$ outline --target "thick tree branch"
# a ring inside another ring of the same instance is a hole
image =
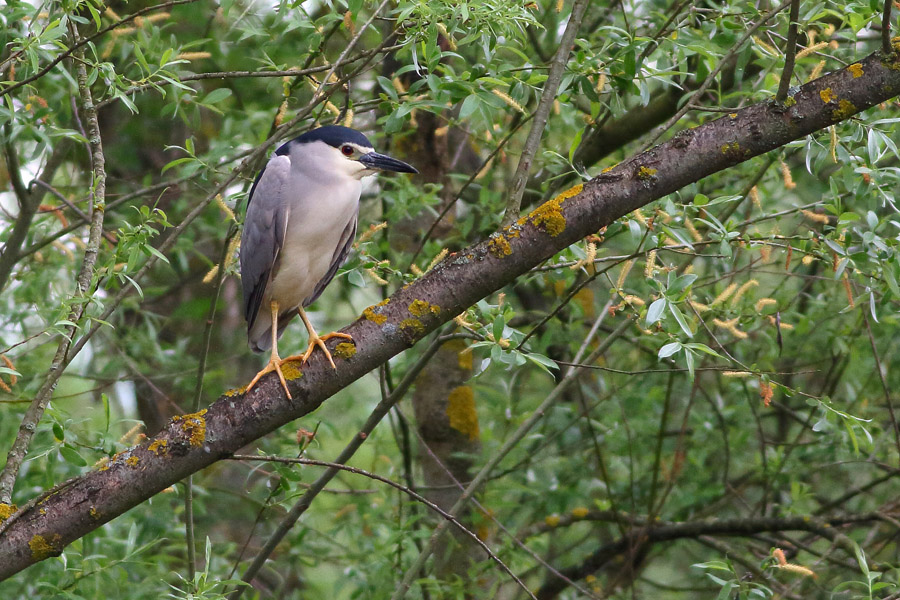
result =
[[[639,207],[691,183],[834,124],[900,94],[900,58],[875,54],[846,69],[832,73],[801,87],[786,108],[766,101],[687,131],[547,203],[491,239],[448,257],[415,283],[397,292],[384,305],[372,307],[344,331],[352,334],[358,350],[350,359],[341,360],[335,372],[318,353],[289,384],[294,400],[289,402],[276,378],[266,377],[246,396],[237,390],[225,394],[206,411],[177,418],[155,437],[114,457],[100,470],[88,472],[57,493],[43,498],[39,507],[22,512],[0,537],[0,578],[6,578],[40,560],[59,553],[68,544],[190,474],[228,456],[250,442],[318,408],[324,400],[400,352],[483,297],[500,288],[564,248]],[[826,104],[820,91],[831,89]]]

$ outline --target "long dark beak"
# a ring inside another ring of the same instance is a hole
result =
[[[358,160],[369,169],[387,171],[406,173],[419,173],[416,169],[410,165],[404,162],[392,157],[378,153],[373,151],[363,155]]]

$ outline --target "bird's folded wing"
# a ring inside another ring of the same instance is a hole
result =
[[[242,233],[240,257],[245,318],[250,332],[257,317],[264,294],[279,256],[284,240],[289,211],[284,195],[291,164],[289,157],[275,155],[268,163],[252,187]]]

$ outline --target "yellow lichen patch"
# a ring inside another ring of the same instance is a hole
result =
[[[98,471],[102,472],[108,470],[110,466],[110,462],[108,457],[103,457],[94,465],[98,467]]]
[[[820,97],[824,103],[828,103],[832,101],[837,99],[837,97],[834,93],[830,87],[824,89],[819,92]]]
[[[281,370],[286,380],[294,380],[303,376],[301,369],[303,363],[298,359],[294,359],[281,364]]]
[[[584,185],[578,184],[561,193],[551,200],[538,207],[527,216],[518,222],[519,225],[523,225],[525,221],[530,219],[535,226],[540,227],[551,236],[555,237],[564,231],[566,226],[566,219],[562,213],[561,206],[562,202],[581,193]]]
[[[379,325],[383,324],[387,321],[387,317],[377,312],[375,310],[389,303],[389,299],[387,299],[373,306],[368,307],[363,311],[363,315],[366,319]]]
[[[90,516],[94,519],[98,519],[100,518],[100,514],[95,507],[92,506],[90,509]]]
[[[231,389],[225,392],[224,396],[228,397],[232,397],[244,394],[248,388],[245,386],[240,387]]]
[[[789,108],[795,105],[796,104],[796,100],[793,96],[789,96],[785,99],[784,104],[784,106]]]
[[[545,518],[545,523],[551,527],[555,527],[559,525],[560,521],[560,516],[553,514],[555,515],[550,515]]]
[[[14,514],[17,510],[17,506],[14,504],[0,503],[0,522],[4,521]]]
[[[641,166],[637,171],[637,175],[638,179],[643,180],[647,180],[653,177],[657,172],[657,170],[653,168],[645,166]]]
[[[167,439],[157,439],[148,446],[148,450],[155,453],[157,456],[161,456],[167,453]]]
[[[190,445],[194,447],[200,447],[205,440],[206,434],[206,422],[203,416],[208,411],[204,409],[198,412],[173,417],[173,422],[182,423],[181,427],[183,432],[187,434]],[[282,368],[283,373],[286,369]]]
[[[32,557],[35,561],[40,561],[52,556],[60,555],[61,549],[61,536],[55,533],[49,540],[41,535],[34,535],[29,542],[29,547],[31,551]]]
[[[848,71],[852,74],[853,78],[858,78],[863,76],[864,72],[862,65],[859,63],[855,63],[848,66]]]
[[[426,301],[416,299],[408,307],[409,313],[417,317],[422,317],[430,315],[438,315],[440,312],[440,307],[436,305],[431,304]]]
[[[589,514],[589,510],[585,507],[575,507],[571,512],[572,516],[578,519],[583,519]]]
[[[855,105],[850,101],[842,98],[839,102],[838,108],[833,111],[832,115],[834,119],[842,120],[848,118],[857,112]]]
[[[594,291],[588,287],[584,287],[575,294],[574,298],[580,305],[584,314],[589,317],[594,317]]]
[[[131,456],[125,460],[126,465],[133,467],[137,466],[140,460],[138,456],[133,455]]]
[[[346,359],[352,358],[356,352],[356,348],[354,344],[350,342],[342,342],[336,346],[334,351],[334,355],[341,358]]]
[[[471,371],[473,368],[473,354],[470,348],[466,348],[458,353],[458,367],[463,370]]]
[[[732,142],[721,145],[721,151],[723,155],[740,156],[740,147],[738,142]]]
[[[477,413],[475,409],[474,394],[471,386],[460,386],[453,389],[448,396],[448,404],[446,410],[450,427],[465,435],[473,441],[478,439],[480,432]]]
[[[508,240],[502,234],[496,233],[491,235],[490,241],[488,243],[488,249],[492,255],[498,258],[503,258],[512,254],[512,250]]]
[[[416,334],[420,334],[424,333],[425,329],[424,324],[420,320],[413,318],[403,319],[399,325],[401,330],[406,330],[414,332]]]

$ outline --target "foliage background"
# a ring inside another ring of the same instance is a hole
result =
[[[681,190],[569,249],[461,316],[454,341],[428,367],[412,393],[371,436],[351,464],[420,490],[442,504],[447,486],[433,485],[436,454],[465,482],[571,372],[579,375],[484,487],[465,521],[539,597],[887,597],[897,593],[897,431],[893,414],[898,288],[896,102]],[[318,123],[345,122],[368,133],[378,149],[412,161],[423,175],[378,179],[362,202],[359,249],[313,309],[319,329],[337,328],[423,272],[443,250],[458,250],[496,230],[572,5],[568,2],[386,2],[379,13],[375,2],[219,3],[189,0],[169,3],[93,38],[81,58],[43,69],[73,43],[72,24],[84,38],[149,5],[144,3],[10,2],[2,9],[3,87],[40,75],[3,96],[2,238],[11,276],[2,284],[1,377],[10,389],[1,396],[0,441],[11,446],[25,409],[40,390],[74,305],[85,305],[76,340],[110,307],[115,309],[68,366],[37,429],[11,499],[17,505],[150,435],[174,415],[193,411],[249,379],[261,363],[246,350],[233,241],[262,145],[281,123],[302,116],[280,140]],[[588,2],[527,182],[523,207],[537,204],[677,131],[774,96],[782,77],[789,18],[784,9],[741,42],[774,4],[741,2]],[[5,597],[218,597],[245,567],[319,471],[275,462],[225,461],[172,488],[0,586]],[[423,546],[436,522],[423,504],[364,476],[342,472],[288,535],[253,582],[260,597],[388,597]],[[317,431],[311,443],[286,428],[243,452],[331,460],[422,352],[418,346],[334,397],[296,427]],[[792,86],[853,62],[881,45],[881,2],[799,2],[799,47]],[[527,597],[497,566],[464,542],[446,542],[411,593],[418,597]],[[97,110],[106,164],[105,232],[85,303],[74,291],[88,236],[78,211],[89,214],[92,183],[85,109],[78,108],[77,64],[84,65]],[[14,172],[30,183],[55,152],[61,160],[17,253],[8,254],[15,224],[23,220]],[[191,562],[185,537],[186,505],[192,510],[197,558]],[[348,48],[355,61],[334,71],[350,85],[322,79]],[[746,529],[723,537],[707,518],[739,521]],[[655,540],[649,523],[680,527],[673,539]],[[304,338],[296,325],[283,337],[282,348],[301,348]],[[313,67],[311,76],[271,76],[273,71]],[[776,547],[815,576],[779,563]],[[150,269],[141,268],[167,239],[172,244]],[[606,349],[589,364],[580,362],[596,348]],[[816,526],[798,531],[796,515]],[[214,191],[235,174],[219,200]]]

